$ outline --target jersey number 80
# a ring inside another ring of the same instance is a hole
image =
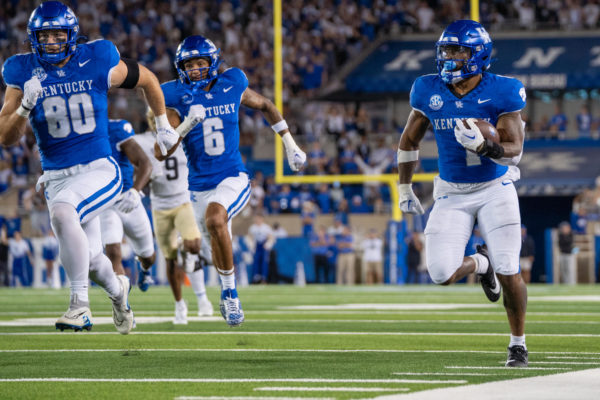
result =
[[[48,125],[48,133],[55,138],[66,138],[72,131],[78,134],[85,134],[93,132],[96,128],[96,124],[91,96],[85,92],[71,95],[66,101],[63,97],[57,96],[45,98],[42,104]]]

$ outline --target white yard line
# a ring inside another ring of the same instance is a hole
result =
[[[177,382],[204,383],[252,383],[256,382],[260,383],[265,382],[304,383],[370,383],[379,384],[383,383],[398,384],[404,384],[408,383],[415,384],[466,384],[467,380],[428,380],[406,379],[333,379],[311,378],[268,378],[264,379],[244,378],[235,379],[201,378],[116,378],[62,378],[55,377],[51,378],[26,378],[0,379],[0,383],[3,382],[104,382],[127,383]]]
[[[389,388],[367,387],[299,387],[293,387],[264,387],[254,388],[254,391],[296,391],[311,392],[309,391],[318,392],[330,391],[335,392],[394,392],[409,391],[409,388]]]
[[[480,366],[445,366],[445,368],[452,369],[463,369],[486,370],[496,370],[500,369],[503,370],[507,370],[507,367],[502,366],[502,367]],[[528,367],[527,370],[571,370],[571,368],[553,367]]]
[[[281,397],[279,396],[275,397],[253,396],[239,396],[235,397],[213,396],[181,396],[173,398],[176,400],[336,400],[335,398],[315,397],[316,398],[302,397]]]
[[[483,399],[490,400],[504,400],[508,399],[515,400],[572,400],[597,399],[600,392],[600,369],[592,369],[551,375],[507,380],[458,387],[442,388],[406,394],[400,394],[376,397],[380,400],[479,400]]]
[[[600,360],[600,357],[588,357],[570,356],[547,356],[544,358],[551,359],[571,359],[596,360]]]
[[[445,373],[437,372],[439,373],[431,372],[392,372],[392,375],[407,376],[497,376],[497,373],[470,373],[466,372],[454,373]]]

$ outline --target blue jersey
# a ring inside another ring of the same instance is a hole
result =
[[[109,120],[109,125],[108,127],[110,144],[112,152],[112,156],[117,162],[121,170],[122,175],[123,187],[122,192],[129,190],[133,185],[133,180],[134,168],[133,166],[125,154],[121,149],[121,144],[130,139],[135,135],[132,125],[127,120]]]
[[[487,157],[480,157],[473,153],[466,150],[455,138],[454,129],[456,119],[475,118],[484,120],[495,126],[501,114],[522,110],[525,106],[525,90],[521,82],[516,79],[489,73],[483,73],[481,82],[470,92],[461,98],[455,95],[437,75],[427,75],[420,77],[414,82],[410,95],[410,103],[412,107],[426,116],[431,123],[434,131],[439,154],[438,165],[441,178],[449,182],[468,183],[487,182],[505,174],[508,167],[497,164]]]
[[[239,68],[231,68],[219,74],[210,91],[198,90],[194,91],[191,85],[185,84],[178,80],[162,83],[166,106],[177,111],[182,121],[188,113],[191,106],[201,104],[206,108],[206,118],[186,135],[182,142],[184,151],[187,157],[189,190],[196,191],[204,191],[213,189],[226,178],[238,176],[240,172],[246,172],[239,149],[239,125],[238,116],[242,94],[248,86],[248,81],[244,73]]]
[[[2,72],[4,80],[8,86],[24,90],[24,83],[36,75],[40,81],[44,92],[28,117],[40,149],[42,168],[46,170],[56,170],[87,163],[111,155],[108,136],[107,97],[110,70],[118,64],[120,57],[117,49],[110,41],[98,40],[88,43],[79,45],[70,60],[61,68],[42,61],[32,53],[15,55],[9,58],[4,64]]]

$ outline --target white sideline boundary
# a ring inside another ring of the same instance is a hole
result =
[[[381,396],[375,398],[379,400],[478,400],[484,399],[489,400],[541,400],[586,400],[597,399],[600,392],[600,369],[585,370],[551,375],[492,382],[474,385],[435,389],[412,393]]]

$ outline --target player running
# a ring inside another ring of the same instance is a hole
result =
[[[113,273],[110,261],[102,252],[100,225],[98,215],[116,201],[121,192],[122,182],[120,170],[112,157],[108,137],[107,92],[111,87],[132,88],[139,87],[143,89],[150,106],[157,116],[159,136],[177,135],[167,121],[163,95],[155,75],[135,61],[121,59],[115,45],[104,39],[78,45],[79,27],[77,18],[70,8],[57,1],[41,3],[32,13],[27,26],[32,53],[14,55],[3,64],[3,77],[8,87],[0,116],[0,145],[13,145],[23,136],[27,120],[31,123],[40,151],[43,173],[38,183],[44,186],[53,228],[59,242],[61,262],[71,282],[70,308],[56,322],[57,329],[89,330],[93,326],[88,296],[88,278],[92,279],[106,290],[113,305],[113,317],[117,331],[126,335],[133,327],[133,313],[128,303],[129,278]]]
[[[148,110],[147,119],[151,131],[134,137],[145,152],[156,161],[154,166],[150,184],[150,195],[155,233],[159,247],[166,260],[167,272],[167,277],[176,302],[174,324],[187,324],[188,307],[182,297],[182,285],[184,277],[184,272],[177,262],[178,243],[177,238],[178,233],[183,241],[184,258],[188,274],[193,290],[197,297],[199,316],[213,316],[213,307],[206,294],[204,279],[204,271],[197,262],[201,247],[200,232],[196,223],[188,189],[188,170],[185,155],[182,149],[178,148],[167,158],[159,163],[154,157],[155,130],[153,113]]]
[[[142,190],[149,182],[152,171],[152,165],[149,158],[134,138],[135,133],[131,124],[124,120],[109,120],[109,138],[113,157],[118,163],[121,173],[123,185],[122,193],[115,204],[101,213],[100,216],[102,239],[106,254],[111,261],[113,269],[118,275],[125,274],[122,262],[121,245],[125,234],[142,267],[147,270],[153,265],[155,258],[154,243],[150,221],[141,200],[143,195]]]
[[[527,290],[519,272],[519,257],[521,244],[519,203],[513,183],[521,177],[517,166],[523,150],[524,128],[519,111],[525,107],[526,93],[521,81],[485,72],[490,66],[492,54],[492,41],[483,26],[475,21],[463,20],[451,23],[442,34],[436,45],[438,74],[422,76],[414,82],[410,96],[412,110],[399,144],[398,156],[400,207],[403,212],[423,214],[423,208],[411,188],[411,182],[418,155],[419,145],[430,123],[434,129],[439,155],[439,175],[434,182],[434,206],[425,229],[428,272],[436,284],[449,285],[474,272],[480,275],[483,288],[489,300],[497,302],[501,293],[501,285],[504,290],[504,304],[511,330],[506,367],[527,367],[528,359],[524,331],[527,296]],[[476,255],[463,257],[476,218],[487,247],[479,248]],[[500,144],[484,138],[475,123],[468,118],[483,119],[496,126],[502,137]]]
[[[247,172],[239,151],[239,109],[241,104],[260,111],[283,140],[290,168],[294,171],[301,169],[306,160],[306,155],[295,143],[285,121],[273,103],[249,88],[247,76],[238,68],[219,69],[221,62],[220,51],[211,41],[201,36],[189,36],[179,46],[176,53],[175,66],[179,74],[179,79],[164,83],[162,87],[166,99],[169,121],[174,126],[193,126],[194,121],[203,121],[180,138],[157,137],[156,155],[162,160],[171,155],[179,143],[183,141],[183,148],[188,160],[189,175],[188,182],[195,214],[204,240],[210,241],[213,261],[220,275],[222,287],[220,307],[223,316],[229,326],[239,326],[245,319],[236,288],[235,282],[231,236],[231,220],[247,205],[250,195],[250,185]]]

